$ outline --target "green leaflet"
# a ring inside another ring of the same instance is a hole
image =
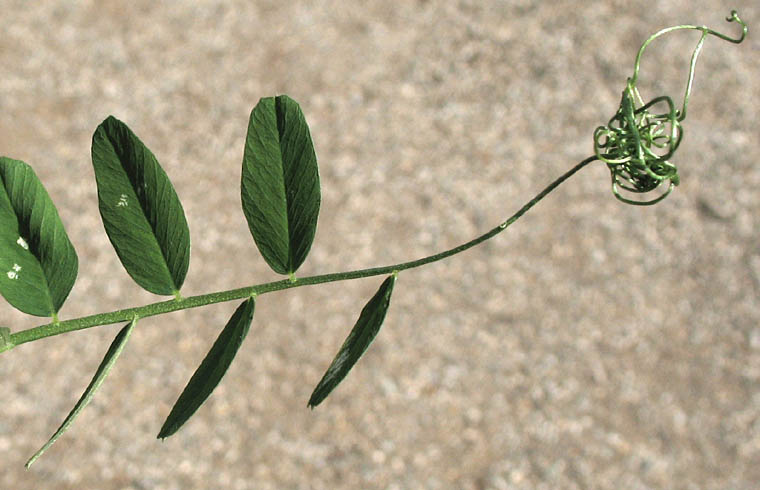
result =
[[[395,273],[385,280],[376,293],[369,301],[362,310],[359,318],[326,372],[314,390],[308,403],[309,408],[313,408],[320,404],[329,394],[346,376],[367,349],[376,336],[384,320],[389,304],[396,277]]]
[[[254,297],[250,297],[239,306],[220,334],[179,397],[163,425],[157,437],[164,439],[174,434],[197,410],[204,402],[220,382],[233,360],[248,332],[252,321],[255,303]]]
[[[285,94],[276,97],[262,98],[251,112],[242,165],[241,192],[243,210],[256,245],[266,261],[275,272],[283,274],[293,274],[305,259],[311,247],[315,235],[321,197],[317,162],[308,126],[298,104]]]
[[[26,313],[38,316],[55,316],[67,297],[76,279],[78,268],[78,257],[66,233],[56,208],[42,184],[30,166],[23,162],[0,156],[0,292],[11,305]]]
[[[100,213],[108,236],[128,274],[143,288],[156,294],[167,295],[177,294],[183,283],[189,266],[190,244],[189,230],[182,206],[174,188],[153,154],[125,124],[110,115],[97,127],[92,140],[92,158],[97,184]]]
[[[25,464],[26,468],[30,467],[47,449],[53,445],[56,441],[69,427],[82,410],[87,406],[92,399],[95,393],[108,375],[127,342],[132,330],[136,324],[136,320],[133,320],[123,327],[119,332],[111,344],[108,350],[96,371],[95,375],[74,407],[54,434]]]

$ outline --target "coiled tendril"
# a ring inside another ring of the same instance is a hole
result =
[[[704,26],[682,25],[662,29],[647,39],[640,48],[635,61],[633,77],[628,78],[619,109],[606,126],[599,126],[594,133],[594,150],[597,158],[607,164],[611,172],[612,190],[617,199],[626,203],[637,205],[652,205],[664,199],[680,182],[676,166],[669,161],[680,144],[683,134],[681,123],[685,118],[693,81],[695,65],[705,39],[709,35],[737,44],[743,41],[749,30],[735,10],[725,19],[729,22],[737,21],[742,27],[741,37],[734,39]],[[702,34],[691,57],[690,67],[682,108],[676,109],[672,99],[664,94],[645,103],[636,87],[641,57],[646,47],[655,39],[666,33],[683,29],[700,30]],[[635,193],[646,193],[654,190],[668,180],[669,188],[659,196],[649,201],[636,201],[625,198],[620,192],[620,188]]]

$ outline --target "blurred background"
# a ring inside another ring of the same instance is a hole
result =
[[[277,280],[255,248],[240,207],[239,177],[248,113],[261,97],[286,93],[300,103],[311,129],[322,174],[322,206],[316,240],[300,276],[396,263],[450,248],[500,223],[557,176],[592,153],[592,131],[613,116],[640,43],[660,28],[683,23],[705,24],[735,36],[739,29],[723,19],[735,7],[750,26],[750,37],[739,47],[708,37],[699,62],[682,145],[673,160],[679,167],[681,186],[656,207],[631,207],[614,200],[603,163],[587,167],[498,238],[452,259],[400,274],[385,323],[375,342],[345,381],[313,412],[305,407],[310,394],[382,277],[261,295],[250,333],[224,381],[180,433],[161,443],[155,436],[172,405],[238,302],[144,319],[95,399],[70,429],[28,472],[22,464],[53,433],[83,391],[120,326],[102,327],[38,341],[0,355],[0,487],[18,489],[251,489],[424,488],[428,489],[589,488],[750,489],[760,481],[760,174],[757,120],[760,91],[760,10],[756,1],[583,2],[579,1],[328,1],[36,2],[0,0],[0,153],[32,164],[56,204],[80,260],[79,278],[60,316],[65,319],[158,301],[133,283],[120,264],[101,225],[90,153],[91,133],[109,113],[126,122],[154,152],[175,185],[190,224],[192,253],[184,296]],[[669,93],[680,106],[691,53],[700,34],[679,32],[652,44],[643,58],[640,88],[645,99]],[[45,323],[0,303],[0,322],[15,331]]]

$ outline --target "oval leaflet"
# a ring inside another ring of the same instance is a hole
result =
[[[11,305],[23,312],[38,316],[56,316],[74,284],[78,269],[78,258],[65,230],[56,208],[44,187],[30,166],[23,162],[0,156],[0,292]]]
[[[241,180],[241,196],[243,210],[256,245],[266,261],[275,272],[282,274],[293,274],[304,261],[311,247],[315,234],[321,198],[317,161],[308,126],[298,104],[286,95],[261,99],[251,112],[244,151]]]
[[[184,281],[189,266],[190,246],[189,230],[183,209],[173,185],[153,154],[125,124],[112,116],[108,116],[97,128],[92,139],[92,160],[96,178],[100,213],[108,236],[128,274],[143,288],[156,294],[176,296]]]

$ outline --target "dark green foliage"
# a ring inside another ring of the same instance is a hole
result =
[[[384,320],[389,304],[396,276],[395,274],[388,277],[382,284],[379,289],[362,310],[359,318],[326,372],[311,395],[308,406],[312,408],[320,404],[329,394],[346,376],[367,349],[376,336]]]
[[[92,158],[97,184],[100,213],[108,236],[128,274],[143,288],[156,294],[167,295],[177,294],[183,283],[189,266],[190,246],[189,230],[182,206],[171,182],[153,154],[125,124],[110,115],[95,131],[92,141]]]
[[[239,306],[221,333],[179,397],[158,434],[158,438],[164,439],[175,433],[190,418],[209,396],[219,383],[229,367],[248,332],[252,321],[255,303],[252,296]]]
[[[311,247],[315,235],[321,197],[317,162],[308,126],[298,104],[285,94],[276,97],[262,98],[251,113],[244,152],[241,183],[241,193],[243,210],[257,247],[273,271],[283,274],[293,274],[305,259]]]
[[[64,228],[55,206],[31,167],[24,162],[0,156],[0,292],[11,305],[26,313],[38,316],[54,316],[61,307],[74,284],[78,269],[78,258]]]

